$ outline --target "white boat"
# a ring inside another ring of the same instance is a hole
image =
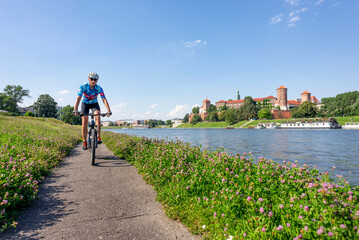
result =
[[[344,129],[358,129],[359,131],[359,122],[347,122],[349,123],[344,123],[346,124],[341,127]]]
[[[325,121],[321,121],[309,122],[308,121],[304,122],[289,122],[281,123],[280,128],[281,129],[337,129],[342,128],[334,118],[329,118],[329,119]]]
[[[260,123],[254,128],[257,129],[275,129],[280,127],[274,122],[267,122],[265,123]]]

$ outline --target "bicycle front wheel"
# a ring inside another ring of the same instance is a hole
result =
[[[91,132],[91,147],[90,151],[91,155],[91,164],[94,165],[95,163],[95,154],[97,142],[96,130],[94,129],[92,129]]]

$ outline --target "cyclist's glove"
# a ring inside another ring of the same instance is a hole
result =
[[[112,115],[112,112],[107,112],[106,115],[109,114],[107,115]]]

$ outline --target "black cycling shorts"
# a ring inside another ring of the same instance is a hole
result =
[[[88,104],[82,103],[81,107],[81,111],[80,116],[88,115],[89,113],[90,108],[92,111],[93,112],[97,111],[96,110],[100,111],[100,107],[98,103],[90,104]]]

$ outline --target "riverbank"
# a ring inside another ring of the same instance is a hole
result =
[[[0,178],[1,182],[0,189],[0,226],[2,231],[17,224],[15,220],[18,211],[29,205],[36,195],[38,191],[39,184],[43,179],[53,168],[57,166],[64,156],[68,155],[77,142],[81,141],[81,128],[78,126],[71,126],[55,119],[24,117],[12,117],[0,116],[0,143],[1,147],[0,152]]]
[[[253,128],[259,124],[260,123],[264,123],[273,122],[277,123],[290,122],[302,121],[304,119],[296,119],[292,118],[290,119],[282,119],[264,120],[242,121],[239,122],[232,125],[227,125],[229,124],[223,121],[221,122],[199,122],[194,124],[190,123],[184,123],[175,128]],[[350,122],[359,122],[359,116],[354,116],[350,117],[336,117],[334,118],[338,121],[339,125],[345,125],[345,123]],[[315,119],[320,119],[318,118],[312,118]]]
[[[309,239],[333,236],[338,239],[345,239],[358,237],[358,220],[359,210],[358,201],[359,191],[358,187],[349,185],[343,177],[332,180],[328,172],[322,174],[315,168],[288,162],[281,164],[262,158],[255,160],[251,154],[231,155],[225,153],[220,149],[216,151],[203,151],[198,147],[179,141],[170,141],[132,136],[105,132],[103,138],[106,144],[116,155],[123,157],[137,168],[147,182],[153,185],[158,194],[158,200],[165,206],[167,215],[175,219],[180,219],[193,233],[200,233],[210,239],[226,239],[231,237],[239,239],[246,235],[249,239],[282,239],[299,238]]]

